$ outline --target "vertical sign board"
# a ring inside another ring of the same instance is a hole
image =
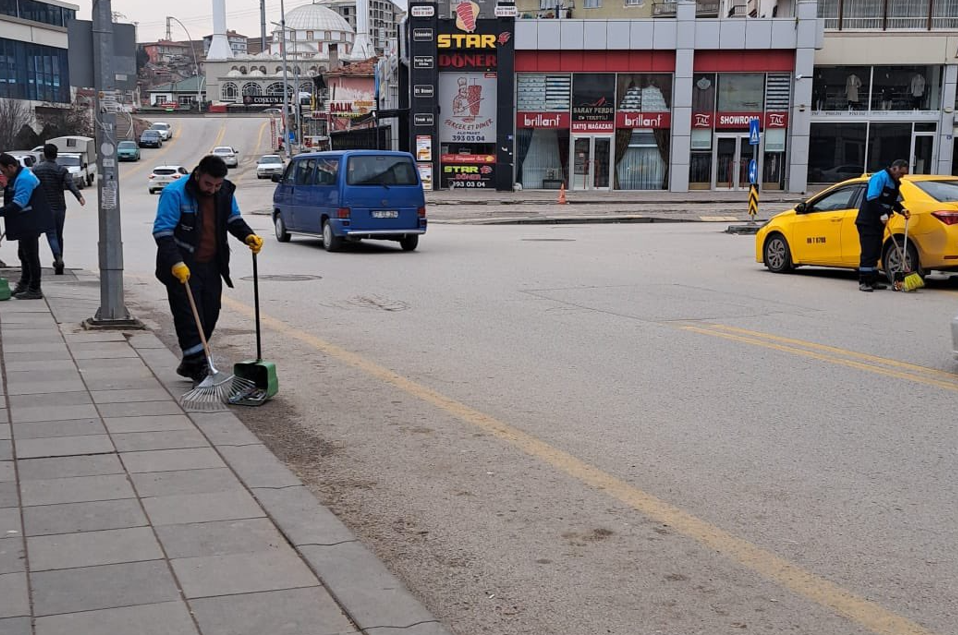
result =
[[[496,187],[497,191],[512,191],[514,186],[514,176],[515,172],[514,159],[515,131],[516,122],[514,113],[515,95],[515,17],[511,10],[506,16],[496,18],[499,47],[498,61],[497,154]],[[508,4],[500,1],[500,6]]]
[[[413,123],[409,128],[409,146],[417,155],[417,165],[422,176],[430,175],[429,182],[424,181],[424,187],[432,188],[432,174],[438,172],[437,155],[431,148],[437,142],[437,130],[438,110],[435,96],[438,83],[438,71],[436,41],[438,18],[438,9],[436,3],[422,2],[410,2],[408,11],[406,38],[409,58],[410,114]],[[428,145],[431,150],[428,154],[416,151]]]

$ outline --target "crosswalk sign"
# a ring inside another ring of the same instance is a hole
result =
[[[759,145],[760,141],[760,120],[757,118],[753,118],[749,120],[749,145]]]

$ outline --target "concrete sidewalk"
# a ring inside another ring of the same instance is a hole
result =
[[[3,403],[0,412],[0,635],[320,635],[400,632],[410,635],[448,635],[446,630],[232,413],[186,414],[176,399],[190,386],[174,374],[178,358],[149,331],[89,332],[79,326],[99,305],[97,277],[77,271],[57,278],[44,271],[45,301],[0,301]],[[0,275],[16,278],[8,269]]]

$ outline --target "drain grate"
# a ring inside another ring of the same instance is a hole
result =
[[[314,275],[290,274],[283,275],[281,274],[276,274],[272,275],[259,275],[260,280],[282,282],[302,282],[322,279],[322,277]],[[247,276],[240,279],[244,281],[251,281],[253,280],[252,276]]]

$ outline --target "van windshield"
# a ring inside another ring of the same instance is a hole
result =
[[[59,165],[69,167],[77,167],[81,165],[80,158],[73,156],[61,156],[63,155],[57,157],[56,162]]]
[[[347,174],[347,184],[363,186],[386,185],[408,186],[418,184],[415,167],[409,157],[399,156],[354,156],[349,158]]]

